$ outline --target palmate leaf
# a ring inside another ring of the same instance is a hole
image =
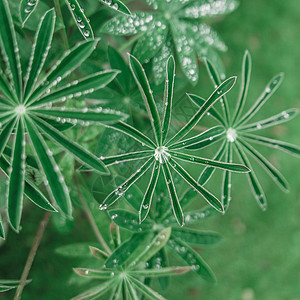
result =
[[[20,223],[23,203],[24,180],[25,172],[25,134],[23,120],[19,118],[17,125],[17,130],[15,139],[14,144],[11,167],[9,174],[8,197],[8,215],[10,223],[15,230],[18,231]]]
[[[20,99],[21,93],[21,84],[22,72],[20,62],[19,50],[16,38],[16,35],[11,14],[9,8],[7,0],[2,0],[0,3],[0,17],[2,25],[0,28],[0,43],[3,56],[4,55],[7,66],[7,70],[16,95],[14,95]]]
[[[25,79],[24,98],[26,99],[29,94],[31,93],[34,86],[43,67],[49,51],[52,40],[54,29],[56,16],[55,15],[54,9],[51,9],[45,13],[45,14],[42,18],[36,33],[34,43],[32,47],[32,52],[31,54],[27,72]],[[31,3],[35,0],[26,0],[22,3],[31,2]]]
[[[125,293],[126,294],[125,297],[129,297],[129,299],[135,300],[139,300],[139,298],[137,294],[137,292],[132,284],[128,278],[126,278],[126,279],[123,283],[125,290],[124,294]]]
[[[85,39],[91,38],[93,39],[94,38],[94,34],[91,26],[89,22],[89,21],[84,13],[84,11],[81,7],[77,0],[65,0],[65,1],[74,20],[77,27],[82,35]]]
[[[39,165],[44,174],[44,182],[49,183],[45,185],[53,199],[57,204],[63,213],[70,217],[72,212],[72,207],[71,203],[68,189],[65,183],[58,166],[55,162],[51,150],[47,146],[41,135],[32,121],[28,118],[25,119],[26,127],[31,141],[34,148],[36,158]]]
[[[19,7],[19,12],[22,25],[22,28],[25,24],[25,23],[28,19],[32,13],[33,13],[39,2],[39,0],[21,0]]]

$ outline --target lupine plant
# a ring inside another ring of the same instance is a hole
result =
[[[82,242],[90,234],[85,232],[79,239],[80,243],[60,246],[56,252],[66,258],[74,258],[74,274],[70,268],[70,281],[66,280],[65,287],[75,299],[166,299],[168,288],[176,289],[171,280],[171,276],[197,274],[197,279],[215,283],[217,277],[202,257],[202,246],[218,245],[222,238],[218,232],[203,229],[203,221],[212,216],[225,218],[231,197],[232,171],[240,178],[248,178],[250,186],[260,207],[266,209],[266,197],[250,161],[255,158],[280,188],[288,192],[287,181],[269,160],[249,143],[260,144],[299,156],[300,150],[297,146],[252,133],[252,132],[285,122],[296,116],[298,109],[290,109],[263,120],[249,122],[279,87],[283,78],[282,73],[272,78],[257,101],[244,113],[251,72],[251,57],[247,50],[244,56],[241,76],[226,76],[223,62],[217,51],[227,51],[225,43],[213,29],[214,20],[230,13],[238,7],[237,0],[164,0],[128,1],[124,4],[119,0],[24,0],[16,1],[0,0],[0,192],[0,242],[4,243],[8,233],[22,235],[22,227],[39,227],[20,279],[0,278],[0,293],[16,289],[15,299],[19,299],[36,282],[28,277],[33,260],[49,219],[61,218],[62,223],[51,223],[60,232],[67,228],[68,222],[85,226],[86,219],[97,240],[88,244]],[[208,96],[201,97],[201,84],[197,87],[200,68],[207,71],[214,85]],[[31,202],[46,212],[39,226],[23,212],[33,212]],[[178,119],[176,107],[180,99],[185,99],[191,115],[185,120]],[[237,81],[241,82],[241,89],[234,113],[230,114],[232,93]],[[214,179],[218,169],[224,174],[222,183]],[[72,280],[80,284],[72,295]],[[234,188],[236,199],[240,189]],[[211,117],[219,123],[213,125]],[[214,183],[207,189],[206,183]]]

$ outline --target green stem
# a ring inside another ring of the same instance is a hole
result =
[[[20,282],[17,288],[14,298],[14,300],[18,300],[21,299],[21,296],[30,270],[34,259],[38,248],[44,233],[46,227],[50,217],[51,212],[47,211],[44,216],[40,224],[38,231],[36,235],[31,249],[28,256],[23,272],[21,276]]]
[[[68,50],[69,48],[69,46],[67,34],[65,28],[66,28],[64,23],[62,14],[59,2],[59,0],[54,0],[55,10],[57,15],[61,20],[63,24],[63,27],[60,32],[61,32],[61,35],[65,49]]]
[[[119,47],[118,51],[121,52],[127,48],[141,37],[144,33],[142,33],[144,32],[140,33],[134,36],[134,37],[130,39],[121,46]]]
[[[75,184],[78,194],[80,200],[83,206],[84,211],[90,224],[95,235],[98,240],[108,254],[111,254],[112,252],[111,250],[105,241],[95,221],[87,204],[80,190],[78,181],[76,176],[74,176],[74,180]]]

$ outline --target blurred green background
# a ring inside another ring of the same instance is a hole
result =
[[[268,199],[268,208],[266,212],[261,211],[249,191],[246,177],[233,175],[234,185],[231,207],[226,215],[213,218],[199,224],[198,229],[216,230],[225,238],[218,246],[198,248],[201,254],[209,264],[216,274],[218,281],[216,285],[208,284],[192,273],[172,279],[172,288],[163,294],[169,299],[239,300],[300,300],[300,162],[296,158],[275,150],[258,148],[277,166],[288,179],[290,186],[290,193],[286,194],[276,187],[263,171],[256,169]],[[254,102],[269,80],[276,74],[282,71],[286,74],[282,85],[260,113],[260,117],[266,117],[292,107],[300,107],[299,89],[300,85],[299,71],[300,67],[300,4],[299,0],[242,0],[239,7],[235,12],[223,19],[216,19],[212,25],[225,41],[229,49],[223,56],[228,75],[239,75],[243,56],[245,49],[249,49],[252,55],[253,65],[248,104]],[[43,299],[68,299],[84,289],[84,282],[69,284],[68,278],[72,273],[72,267],[79,265],[71,259],[66,259],[53,252],[59,246],[77,242],[94,241],[94,237],[83,216],[77,215],[73,232],[59,235],[50,223],[44,236],[30,274],[33,282],[26,287],[22,299],[28,300]],[[32,206],[30,210],[24,211],[23,219],[27,220],[23,225],[22,232],[18,235],[10,231],[6,242],[0,249],[0,278],[19,278],[36,231],[36,226],[42,217],[41,211]],[[269,136],[299,145],[300,118],[297,117],[288,123],[266,130]],[[204,96],[208,95],[211,88],[206,71],[201,67],[199,84],[192,91]],[[12,299],[14,291],[0,296],[1,299]],[[174,257],[174,263],[181,263]]]

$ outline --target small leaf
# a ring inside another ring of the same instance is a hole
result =
[[[38,106],[49,102],[54,103],[58,101],[64,101],[67,99],[75,98],[87,95],[94,92],[96,90],[103,88],[113,80],[117,75],[120,71],[110,70],[106,70],[93,74],[78,81],[78,80],[74,81],[70,84],[68,84],[57,90],[51,93],[46,95],[39,100],[34,103],[33,106]]]
[[[259,136],[255,135],[247,134],[243,134],[243,137],[248,140],[256,143],[265,145],[266,146],[281,150],[294,155],[299,156],[300,154],[300,149],[298,146],[284,142]]]
[[[169,162],[171,166],[181,177],[205,199],[208,203],[218,211],[220,212],[224,212],[224,209],[222,203],[212,194],[204,188],[187,173],[184,168],[183,168],[172,159],[170,159]]]
[[[173,144],[177,141],[181,139],[191,131],[196,125],[203,116],[209,110],[212,105],[224,95],[231,90],[231,89],[235,83],[236,79],[237,78],[233,76],[224,81],[221,85],[217,87],[200,109],[197,112],[184,127],[180,128],[182,129],[168,141],[167,146]]]
[[[107,259],[108,255],[108,254],[100,249],[97,248],[92,246],[89,246],[89,249],[93,256],[98,259],[104,261]]]
[[[134,271],[130,271],[128,274],[132,276],[143,277],[159,277],[168,276],[181,275],[186,273],[190,271],[191,269],[192,268],[187,266],[185,267],[173,267],[154,269],[138,270]]]
[[[132,174],[130,178],[129,178],[122,184],[108,195],[99,208],[100,210],[104,210],[106,209],[118,200],[142,175],[148,170],[153,163],[153,158],[150,158],[143,164],[141,168],[139,168],[136,172]]]
[[[36,32],[31,54],[24,85],[24,98],[27,99],[27,96],[31,93],[34,86],[43,67],[49,51],[52,40],[54,29],[56,16],[55,15],[54,8],[46,12],[41,19],[39,26]],[[22,3],[31,3],[35,2],[35,0],[22,0]],[[37,4],[38,0],[36,0]]]
[[[110,271],[100,270],[96,270],[84,268],[73,268],[73,271],[78,275],[84,277],[102,279],[108,279],[114,276],[114,274]]]
[[[187,212],[185,215],[185,223],[188,224],[193,224],[199,221],[199,220],[203,220],[212,216],[213,216],[217,215],[217,211],[211,206],[207,206],[199,210],[195,210],[190,212]]]
[[[62,246],[61,246],[55,249],[55,253],[65,257],[76,258],[84,258],[91,257],[91,252],[90,254],[89,247],[90,243],[72,243],[74,244],[70,244]]]
[[[22,27],[23,27],[25,23],[32,13],[33,13],[39,2],[39,0],[21,0],[19,7],[19,12],[22,25]]]
[[[88,151],[83,147],[79,144],[74,142],[61,133],[49,124],[41,119],[36,117],[35,122],[42,130],[47,136],[49,138],[61,146],[72,154],[79,161],[84,164],[101,173],[108,174],[109,172],[101,160],[99,159],[93,154]]]
[[[250,171],[250,169],[243,165],[239,164],[227,163],[208,159],[194,156],[182,153],[176,152],[172,152],[170,151],[171,156],[178,159],[189,162],[194,163],[202,164],[214,167],[215,168],[220,168],[222,169],[229,170],[232,172],[246,173]]]
[[[92,109],[85,108],[81,109],[53,109],[49,110],[45,109],[32,109],[31,111],[40,116],[48,118],[64,123],[68,120],[69,123],[84,125],[97,124],[95,125],[103,124],[107,124],[109,125],[125,119],[128,116],[120,112],[109,109],[104,109],[100,108]]]
[[[175,238],[172,236],[168,242],[168,246],[170,246],[182,259],[186,261],[188,265],[192,267],[192,271],[193,270],[204,279],[207,281],[211,282],[215,282],[216,281],[215,276],[210,268],[198,253],[185,243],[179,239]]]
[[[72,207],[71,203],[68,189],[65,183],[58,166],[55,162],[51,150],[47,146],[41,135],[33,123],[29,118],[26,118],[26,125],[29,136],[34,148],[36,157],[41,170],[43,170],[44,174],[44,182],[53,199],[59,207],[66,215],[70,217],[72,212]]]
[[[162,168],[166,184],[168,190],[173,212],[176,220],[180,227],[184,225],[184,217],[182,209],[180,204],[178,198],[173,180],[169,167],[167,163],[162,163]]]
[[[138,215],[129,211],[125,210],[117,209],[113,209],[109,211],[109,214],[114,223],[121,227],[131,231],[134,232],[140,232],[151,231],[154,225],[153,221],[149,218],[145,220],[141,225],[139,222]]]
[[[23,204],[24,181],[25,171],[25,133],[24,129],[23,118],[18,120],[16,135],[14,144],[13,149],[11,169],[9,173],[9,177],[8,196],[7,195],[8,203],[8,215],[10,223],[15,230],[19,232],[19,227],[21,219],[21,215]]]
[[[227,211],[230,202],[231,200],[231,173],[227,171],[224,172],[222,187],[222,199],[225,211],[226,209]],[[227,143],[227,151],[226,160],[227,162],[231,162],[232,160],[232,143]]]
[[[17,288],[20,282],[19,280],[5,279],[0,279],[0,292],[5,292],[10,290],[14,288]],[[25,285],[26,285],[32,281],[30,280],[26,280]]]
[[[220,242],[221,238],[221,237],[218,233],[214,232],[204,231],[200,231],[191,229],[187,229],[179,228],[181,229],[176,228],[172,228],[172,235],[173,235],[177,238],[182,240],[188,243],[200,245],[214,244]]]
[[[77,0],[68,0],[64,2],[66,2],[70,12],[75,22],[75,23],[82,35],[85,39],[94,38],[94,36],[92,28],[90,25],[89,21],[86,16],[85,17],[84,11],[80,6]]]
[[[162,124],[162,143],[164,143],[168,133],[170,121],[171,119],[172,105],[174,88],[175,74],[175,61],[173,56],[170,56],[167,61],[166,68],[166,79],[164,93],[164,108],[165,108],[164,112],[164,116]]]
[[[259,110],[266,102],[277,89],[278,89],[282,82],[284,76],[282,72],[271,79],[270,81],[263,92],[254,105],[250,108],[246,114],[244,114],[242,118],[237,122],[236,127],[240,126],[245,123],[255,115]]]
[[[254,172],[253,171],[247,174],[248,175],[249,183],[251,187],[256,200],[262,210],[266,210],[267,206],[267,201],[265,195],[261,186]],[[240,144],[235,143],[235,148],[244,164],[250,168],[252,171],[253,169],[250,163],[240,145]]]
[[[134,56],[130,55],[129,58],[129,66],[143,98],[151,123],[156,140],[158,145],[161,141],[161,127],[160,120],[156,105],[154,100],[152,91],[146,75],[145,71],[140,63]]]
[[[2,129],[0,136],[0,156],[1,156],[6,147],[7,144],[11,136],[11,134],[16,124],[16,119],[14,118],[8,122]]]
[[[145,150],[147,151],[141,151],[123,154],[112,156],[101,158],[102,162],[107,166],[108,166],[121,163],[121,162],[125,162],[134,160],[138,160],[150,157],[151,156],[153,156],[153,151]]]
[[[152,149],[155,149],[156,147],[155,143],[142,133],[133,127],[123,122],[118,122],[114,124],[109,126],[110,127],[118,130],[124,133],[133,138],[139,142],[144,146],[146,146]]]
[[[132,255],[133,253],[136,249],[143,241],[145,237],[143,237],[145,236],[140,234],[134,233],[131,237],[120,245],[108,258],[105,263],[105,268],[110,268],[114,269],[119,267],[123,265]]]
[[[170,227],[164,229],[155,236],[151,242],[139,256],[132,261],[128,267],[128,269],[136,268],[139,264],[147,262],[150,258],[154,256],[159,250],[163,248],[169,239],[169,238],[171,234],[171,229]]]
[[[243,131],[247,132],[257,130],[263,129],[269,127],[283,123],[288,121],[295,117],[298,113],[298,109],[293,108],[282,112],[269,118],[250,124],[245,125],[239,128],[239,131]]]
[[[4,57],[4,61],[6,61],[9,79],[10,79],[16,93],[17,99],[20,99],[21,94],[21,90],[22,82],[21,84],[22,72],[20,62],[19,50],[16,38],[16,33],[15,31],[11,14],[7,0],[0,0],[0,18],[1,22],[0,31],[0,37],[1,51]]]
[[[157,182],[160,172],[160,162],[156,161],[153,166],[153,168],[150,180],[147,189],[140,206],[139,213],[139,223],[142,223],[146,218],[149,213],[151,206],[153,196],[156,186]]]
[[[9,99],[2,99],[2,96],[1,99],[2,102],[15,103],[15,98],[13,94],[12,88],[10,84],[8,82],[1,69],[0,72],[0,89],[3,94],[4,95]]]

